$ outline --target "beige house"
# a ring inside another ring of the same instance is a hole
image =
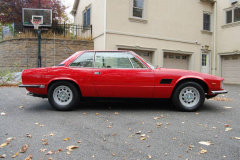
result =
[[[92,24],[93,29],[94,49],[99,50],[132,50],[155,65],[161,67],[185,69],[221,76],[224,78],[226,83],[240,83],[240,0],[148,0],[75,0],[72,12],[75,24],[82,24],[86,27]]]

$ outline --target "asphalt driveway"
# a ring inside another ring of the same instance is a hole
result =
[[[132,159],[137,160],[152,159],[187,160],[211,160],[215,159],[219,160],[223,159],[234,160],[240,159],[240,120],[239,116],[240,110],[240,85],[224,85],[229,92],[225,97],[221,95],[214,99],[205,101],[203,108],[196,112],[180,112],[176,110],[168,104],[162,103],[154,103],[150,102],[146,103],[85,103],[79,108],[70,112],[62,112],[54,110],[50,105],[46,99],[30,97],[25,94],[26,90],[22,88],[12,87],[0,87],[0,96],[0,155],[8,159],[13,159],[12,156],[15,155],[15,159],[25,159],[32,154],[33,159],[59,159],[63,160],[70,159],[95,159],[99,160],[114,159]]]

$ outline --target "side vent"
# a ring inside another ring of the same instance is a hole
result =
[[[171,84],[172,80],[173,79],[162,79],[160,82],[160,84]]]

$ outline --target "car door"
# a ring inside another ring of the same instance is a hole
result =
[[[112,97],[133,98],[150,98],[153,96],[154,84],[154,72],[149,68],[145,66],[145,65],[129,52],[109,52],[106,51],[102,52],[96,52],[95,57],[95,65],[93,71],[93,81],[99,97]]]

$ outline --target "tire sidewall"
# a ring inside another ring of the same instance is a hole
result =
[[[178,86],[177,87],[173,94],[172,101],[174,105],[174,106],[183,111],[195,111],[199,109],[203,104],[205,100],[205,93],[202,87],[198,83],[194,82],[185,82],[183,83]],[[182,89],[186,88],[187,87],[192,87],[196,89],[199,93],[199,101],[196,105],[192,107],[188,107],[181,103],[180,99],[179,98],[179,94],[181,93]]]
[[[49,87],[48,94],[48,98],[49,102],[53,108],[54,108],[61,111],[68,111],[74,109],[75,106],[77,105],[80,98],[79,93],[75,86],[72,83],[64,81],[58,81],[60,82],[56,82]],[[72,101],[67,105],[60,105],[56,103],[53,96],[54,90],[58,87],[60,86],[65,86],[69,88],[72,92],[73,96]]]

